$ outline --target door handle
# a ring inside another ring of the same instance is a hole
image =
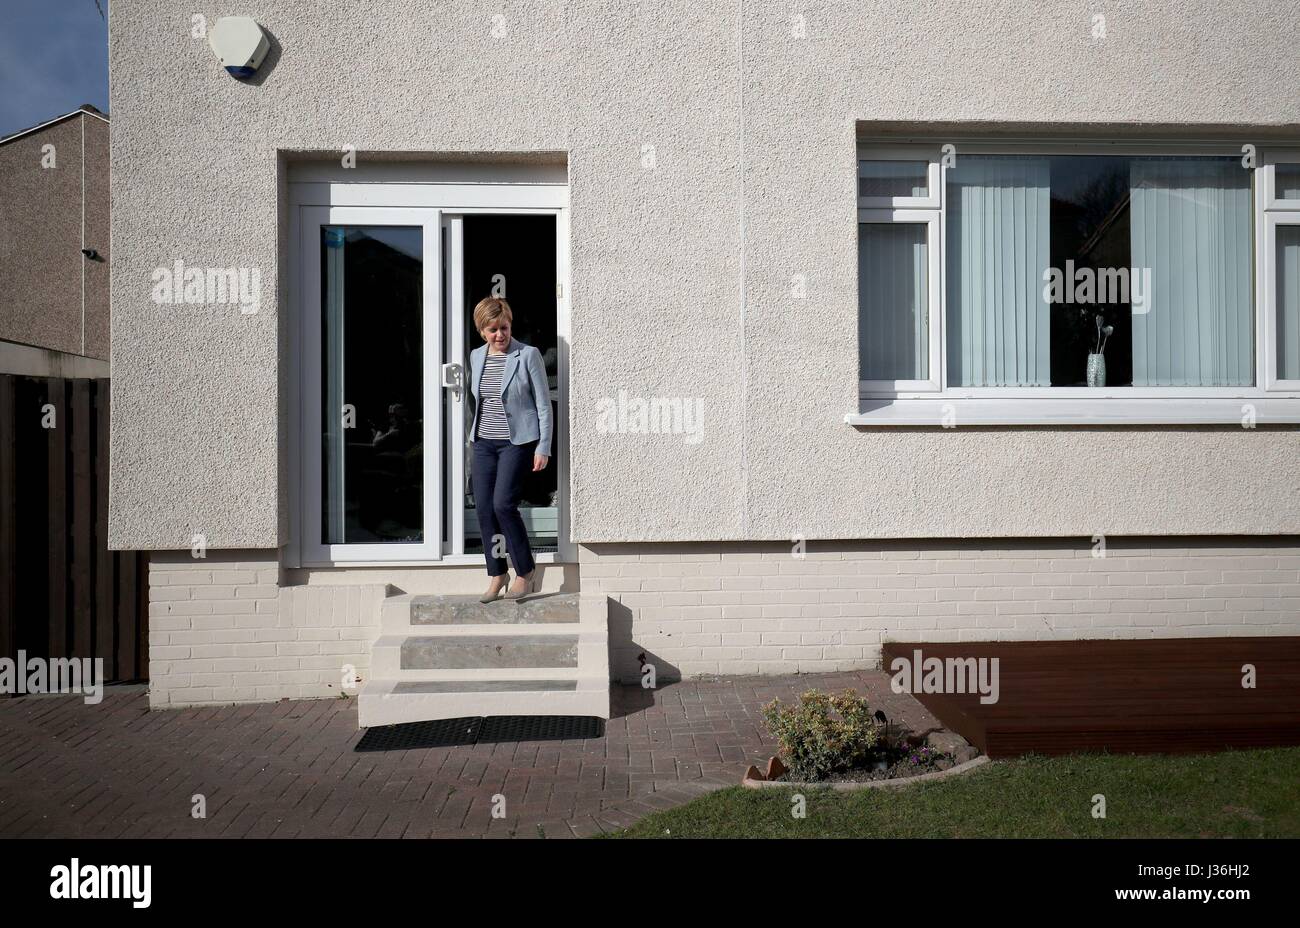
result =
[[[441,365],[441,385],[445,388],[453,390],[457,399],[461,398],[463,387],[463,366],[455,361]]]

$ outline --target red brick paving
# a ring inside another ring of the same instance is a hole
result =
[[[358,754],[353,749],[360,736],[353,700],[283,701],[269,704],[150,711],[144,691],[106,692],[101,704],[89,707],[77,696],[0,698],[0,837],[573,837],[617,830],[650,813],[739,782],[750,762],[761,766],[775,750],[762,725],[760,706],[776,696],[788,700],[803,690],[855,688],[894,719],[918,730],[939,724],[914,699],[890,692],[887,673],[850,673],[687,681],[652,690],[613,686],[613,715],[602,739],[481,745]],[[192,795],[206,797],[207,818],[191,817]],[[505,819],[492,818],[494,794],[505,795]]]

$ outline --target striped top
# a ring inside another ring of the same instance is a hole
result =
[[[485,357],[479,385],[480,403],[477,420],[477,437],[481,438],[510,440],[508,421],[501,400],[502,382],[507,354],[493,354],[488,352]]]

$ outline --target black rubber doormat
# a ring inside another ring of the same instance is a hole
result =
[[[583,740],[604,737],[604,720],[596,717],[546,716],[502,716],[485,718],[478,736],[478,743],[497,743],[530,741]]]
[[[544,716],[503,716],[452,719],[416,722],[373,727],[366,730],[354,749],[358,752],[405,750],[465,745],[531,741],[579,740],[604,737],[605,720],[594,717]]]
[[[397,724],[367,728],[354,750],[360,752],[403,750],[475,744],[484,719],[477,717],[468,717]]]

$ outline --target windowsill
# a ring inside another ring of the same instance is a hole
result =
[[[853,426],[897,426],[949,428],[975,426],[1057,425],[1066,426],[1218,425],[1239,428],[1249,427],[1253,407],[1253,425],[1300,424],[1300,397],[1186,398],[959,398],[950,397],[912,398],[862,397],[858,413],[845,414],[844,421]]]
[[[413,568],[445,568],[484,567],[484,558],[481,553],[472,554],[445,555],[439,560],[395,560],[337,559],[330,561],[305,561],[299,564],[285,565],[291,569],[318,569]],[[534,552],[534,563],[546,565],[563,565],[577,562],[561,560],[557,552]]]

